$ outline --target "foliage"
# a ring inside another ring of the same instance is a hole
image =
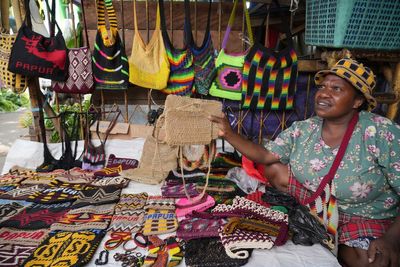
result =
[[[50,138],[47,142],[60,142],[61,140],[60,136],[55,127],[52,119],[45,117],[44,122],[46,131],[50,132]],[[71,136],[72,131],[76,126],[80,127],[79,121],[74,123],[74,117],[72,113],[65,116],[65,122],[67,133]],[[29,111],[19,117],[19,122],[22,127],[28,127],[33,125],[33,114]],[[59,105],[60,113],[68,111],[69,112],[80,112],[81,110],[79,103],[75,103],[72,105]],[[90,104],[90,100],[84,100],[82,103],[82,112],[86,112],[89,108]],[[82,139],[81,132],[79,129],[78,131],[79,136],[78,139]],[[51,107],[56,110],[55,104]]]
[[[2,89],[0,91],[0,112],[13,112],[17,110],[21,107],[29,107],[30,100],[29,99],[27,95],[27,93],[19,94],[14,93],[12,90]]]

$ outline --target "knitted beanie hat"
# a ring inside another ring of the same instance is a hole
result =
[[[178,222],[174,210],[162,210],[148,209],[144,218],[143,235],[155,235],[168,233],[176,231],[178,226]]]
[[[258,232],[243,230],[239,229],[235,229],[233,233],[228,234],[224,232],[223,227],[218,230],[223,245],[228,256],[232,258],[247,259],[250,255],[247,249],[270,249],[274,244],[274,242],[270,236],[270,235]]]
[[[68,187],[50,187],[34,193],[28,197],[27,201],[31,201],[37,203],[49,203],[47,204],[55,203],[59,203],[71,201],[75,201],[78,197],[79,191],[80,190]]]
[[[83,266],[88,263],[89,263],[105,234],[105,231],[97,230],[93,230],[91,231],[65,232],[54,232],[45,240],[40,244],[24,263],[24,266],[75,266],[73,267]]]
[[[108,187],[92,188],[83,190],[79,192],[78,198],[75,202],[73,206],[73,208],[78,208],[89,205],[100,205],[119,202],[118,201],[120,196],[121,190],[121,188],[117,186],[106,186]]]
[[[115,213],[118,214],[119,212],[126,211],[139,210],[143,210],[144,206],[145,206],[148,198],[148,194],[145,192],[141,192],[143,193],[135,194],[122,194],[119,200],[119,201],[115,207]]]
[[[14,175],[6,174],[0,176],[0,185],[4,185],[17,184],[24,180],[25,178]]]
[[[71,169],[62,174],[56,175],[55,179],[62,182],[69,183],[75,183],[86,184],[90,182],[94,179],[94,176],[92,171],[84,170],[78,167],[75,167]]]
[[[124,188],[129,185],[129,180],[121,176],[117,176],[115,177],[111,177],[97,178],[90,183],[89,182],[89,186],[99,187],[112,186],[119,186],[120,188]]]
[[[4,244],[0,244],[0,256],[1,266],[14,267],[18,267],[23,266],[23,262],[30,256],[35,249],[37,245],[30,245]]]
[[[138,162],[136,159],[124,158],[117,158],[114,154],[110,154],[109,158],[108,159],[106,167],[100,170],[95,172],[94,175],[97,177],[111,177],[118,176],[121,171],[135,168],[138,166]]]
[[[3,204],[0,205],[0,222],[4,222],[21,212],[29,206],[31,205],[30,203],[21,201],[14,201],[16,202],[12,202]]]
[[[112,220],[110,225],[108,229],[108,231],[119,232],[137,232],[142,228],[144,221],[145,211],[142,209],[139,209],[135,210],[124,210],[120,211],[112,216]]]
[[[2,194],[1,197],[3,199],[23,200],[26,200],[29,196],[37,193],[40,192],[46,188],[46,186],[44,185],[29,185],[27,186],[21,186]]]
[[[169,185],[167,184],[169,183],[165,183],[161,188],[162,196],[168,198],[166,197],[173,198],[181,198],[186,197],[185,193],[184,186],[183,184]],[[199,195],[199,193],[196,189],[196,184],[194,183],[190,183],[186,184],[186,190],[189,196],[192,197]]]
[[[0,185],[0,194],[3,194],[12,190],[16,188],[17,188],[18,185]]]
[[[175,199],[171,198],[165,198],[161,196],[149,196],[146,203],[144,207],[144,209],[148,209],[165,210],[175,210]]]
[[[94,229],[104,230],[108,228],[114,211],[114,204],[107,204],[105,205],[98,205],[96,206],[92,205],[76,209],[71,210],[62,217],[61,217],[59,221],[52,224],[50,228],[51,230],[74,231],[80,231]]]
[[[0,223],[0,227],[11,227],[21,229],[36,229],[49,228],[51,224],[58,221],[62,216],[70,210],[71,206],[71,202],[64,202],[66,203],[48,204],[35,204],[23,210],[16,215],[3,222]]]
[[[49,231],[48,229],[28,230],[22,230],[11,228],[1,228],[0,231],[0,244],[4,244],[25,245],[32,245],[36,247],[38,245],[46,238],[47,238]]]

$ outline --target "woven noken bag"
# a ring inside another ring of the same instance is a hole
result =
[[[205,100],[173,95],[168,95],[166,99],[164,112],[162,116],[165,116],[165,140],[168,145],[205,145],[210,144],[212,140],[218,138],[218,127],[208,119],[209,115],[222,115],[222,103],[214,100]]]
[[[16,39],[17,34],[9,34],[9,25],[1,25],[4,26],[4,32],[0,33],[0,80],[3,87],[12,89],[16,93],[23,93],[27,86],[27,81],[28,83],[27,77],[19,74],[15,74],[9,71],[8,72],[9,57],[10,59],[11,49]],[[1,10],[1,15],[7,18],[9,17],[9,12],[7,8]]]
[[[216,115],[218,116],[222,114],[222,103],[218,101],[212,100],[196,99],[182,96],[172,95],[168,95],[166,99],[164,112],[157,121],[158,125],[164,123],[165,129],[165,142],[171,146],[173,145],[180,146],[179,153],[180,167],[185,194],[188,200],[193,204],[198,201],[200,201],[205,194],[208,184],[208,180],[210,173],[212,156],[213,157],[211,149],[209,151],[208,170],[206,177],[206,183],[200,195],[192,199],[186,189],[185,180],[183,170],[183,146],[188,145],[210,145],[209,148],[211,148],[213,140],[218,138],[218,127],[208,119],[209,115]]]
[[[131,169],[120,172],[120,175],[131,180],[136,181],[141,183],[152,184],[158,184],[162,182],[168,175],[169,171],[177,168],[178,146],[170,146],[164,142],[157,140],[153,135],[149,135],[144,142],[143,151],[140,159],[138,168],[135,169]]]

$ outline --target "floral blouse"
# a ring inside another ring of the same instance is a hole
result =
[[[399,215],[400,189],[400,126],[386,118],[369,112],[361,111],[357,124],[343,158],[333,180],[338,201],[338,207],[341,212],[373,219],[391,218]],[[285,164],[289,163],[293,174],[306,188],[315,191],[322,179],[328,172],[339,148],[332,148],[326,145],[321,136],[322,119],[318,117],[313,117],[303,121],[294,122],[291,127],[282,132],[275,140],[266,143],[265,147],[279,157],[281,162]]]

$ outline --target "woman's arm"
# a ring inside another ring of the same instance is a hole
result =
[[[210,116],[209,119],[213,122],[218,124],[220,130],[218,135],[223,138],[242,154],[251,160],[257,163],[261,164],[266,165],[274,163],[279,162],[279,159],[272,153],[267,150],[262,146],[254,143],[238,134],[233,131],[226,116],[220,117],[214,116]]]
[[[381,266],[396,267],[400,266],[400,260],[399,262],[400,252],[400,216],[398,216],[394,222],[388,230],[382,237],[372,241],[367,252],[368,256],[368,259],[372,266]]]

